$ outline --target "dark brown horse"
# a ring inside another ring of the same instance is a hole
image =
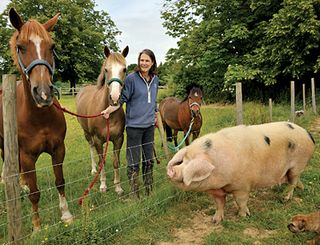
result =
[[[84,115],[94,115],[98,114],[110,105],[114,106],[118,105],[123,84],[126,73],[126,62],[125,58],[127,55],[129,50],[128,46],[120,53],[111,53],[109,49],[106,46],[104,52],[105,52],[106,58],[102,66],[100,74],[97,80],[97,85],[89,85],[81,89],[76,98],[76,103],[77,113]],[[97,172],[94,158],[96,150],[99,156],[99,162],[101,162],[103,157],[103,145],[106,141],[107,129],[106,119],[101,116],[94,118],[82,118],[78,117],[79,122],[84,131],[84,135],[90,146],[92,169],[92,174]],[[121,107],[109,116],[110,133],[110,141],[113,142],[113,155],[114,177],[115,190],[120,196],[123,192],[120,183],[120,175],[119,171],[120,159],[120,150],[122,146],[124,138],[124,132],[125,120],[123,108]],[[107,188],[104,167],[101,172],[100,181],[100,191],[105,192]]]
[[[190,131],[189,133],[193,135],[193,140],[199,136],[202,123],[202,117],[200,112],[200,108],[202,103],[202,97],[203,95],[201,89],[197,87],[192,87],[189,92],[188,96],[182,101],[181,101],[174,97],[168,97],[160,102],[159,109],[161,116],[164,128],[166,129],[167,137],[167,141],[172,141],[172,134],[171,129],[175,130],[173,136],[175,146],[178,146],[177,137],[178,131],[183,131],[186,138],[184,143],[189,146],[189,136],[190,135],[186,136],[190,127]]]
[[[24,23],[21,18],[14,9],[10,9],[9,15],[10,21],[17,31],[13,35],[10,42],[11,51],[14,62],[22,76],[22,82],[17,82],[17,117],[18,133],[19,155],[19,163],[21,175],[21,183],[27,185],[30,191],[29,198],[32,204],[32,219],[33,227],[35,231],[40,229],[40,219],[38,211],[38,203],[40,198],[40,194],[37,184],[37,180],[35,168],[35,164],[40,154],[45,152],[51,155],[53,168],[55,177],[55,183],[59,193],[59,204],[62,214],[61,220],[69,223],[74,219],[70,212],[69,212],[64,189],[64,181],[62,165],[65,155],[65,147],[64,142],[66,131],[66,124],[63,112],[57,109],[53,106],[53,102],[59,104],[54,95],[53,87],[54,59],[53,51],[54,47],[54,43],[49,33],[58,21],[59,13],[44,24],[41,24],[35,20],[30,20]],[[3,132],[2,109],[2,93],[0,96],[0,142],[3,156]]]

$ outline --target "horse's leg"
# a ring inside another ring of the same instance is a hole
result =
[[[177,139],[178,131],[178,130],[174,130],[173,139],[174,137],[174,143],[177,148],[178,145]]]
[[[95,155],[96,151],[94,145],[90,144],[90,148],[91,164],[91,174],[94,175],[97,173],[95,158]]]
[[[93,175],[97,173],[96,167],[95,156],[96,150],[94,145],[93,140],[89,133],[85,131],[84,132],[85,137],[88,142],[90,146],[91,165],[91,174]]]
[[[63,170],[62,165],[64,160],[65,154],[65,146],[63,142],[60,144],[58,144],[55,150],[51,155],[52,159],[52,163],[55,177],[55,184],[57,189],[59,193],[59,207],[61,211],[61,220],[66,223],[70,223],[73,221],[73,217],[68,208],[68,204],[65,196],[65,192],[64,188],[65,182],[63,174]]]
[[[32,207],[32,219],[33,229],[34,231],[38,231],[41,229],[41,225],[40,218],[38,210],[38,205],[40,197],[40,192],[37,187],[37,180],[35,168],[35,163],[37,159],[36,157],[33,157],[29,155],[24,152],[20,151],[20,161],[22,165],[21,168],[21,174],[27,185],[30,191],[29,194],[29,200],[31,201]]]
[[[123,190],[121,186],[120,177],[120,170],[119,172],[120,166],[120,150],[122,146],[124,138],[124,136],[122,135],[114,140],[113,143],[113,157],[114,175],[114,179],[115,191],[119,196],[123,194],[124,191]]]
[[[186,137],[185,141],[185,145],[188,146],[189,144],[189,135],[186,134],[188,133],[188,129],[187,131],[184,131],[184,137]],[[186,136],[187,135],[187,138]]]
[[[197,130],[193,132],[193,134],[192,141],[194,141],[197,137],[198,139],[199,133],[200,135],[200,130]]]
[[[106,182],[106,178],[104,168],[105,168],[104,164],[106,163],[102,162],[103,158],[103,142],[96,137],[94,139],[94,145],[99,157],[99,169],[101,164],[102,164],[102,166],[100,176],[100,188],[99,186],[100,192],[106,192],[107,188]]]

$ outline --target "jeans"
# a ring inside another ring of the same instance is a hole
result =
[[[148,166],[153,164],[153,160],[154,156],[153,155],[154,133],[154,127],[153,125],[147,128],[138,128],[128,127],[126,128],[127,134],[127,142],[126,157],[128,165],[128,172],[139,172],[139,167],[141,159],[141,152],[142,154],[142,163],[143,167]]]

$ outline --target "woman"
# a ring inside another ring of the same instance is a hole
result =
[[[157,107],[156,99],[158,90],[159,80],[156,74],[157,62],[154,54],[150,49],[145,49],[138,55],[138,64],[134,72],[128,75],[125,80],[120,101],[120,104],[126,103],[126,122],[127,142],[126,157],[128,165],[127,171],[132,193],[136,195],[139,199],[139,176],[141,156],[142,152],[142,170],[144,185],[146,190],[146,194],[149,195],[152,190],[153,178],[153,157],[154,130]],[[109,107],[101,113],[108,119],[109,114],[119,107]]]

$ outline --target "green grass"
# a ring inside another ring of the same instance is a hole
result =
[[[73,224],[67,226],[60,222],[60,212],[58,206],[58,194],[54,184],[54,178],[49,155],[43,154],[37,162],[38,187],[41,191],[40,212],[43,230],[33,235],[30,215],[31,205],[26,195],[22,196],[23,233],[26,237],[25,244],[137,244],[154,244],[160,241],[172,241],[174,237],[173,228],[189,227],[188,220],[193,213],[201,210],[211,217],[216,210],[212,201],[205,193],[182,192],[174,188],[166,178],[166,159],[161,147],[160,137],[157,130],[155,134],[156,149],[161,163],[154,166],[154,193],[148,197],[144,195],[143,190],[141,200],[134,200],[126,198],[129,190],[129,186],[126,174],[125,149],[126,141],[121,151],[121,182],[126,195],[120,199],[114,191],[113,178],[113,169],[111,159],[112,143],[109,147],[106,164],[106,172],[108,189],[106,193],[99,193],[99,180],[91,191],[82,208],[78,205],[79,198],[92,180],[89,148],[79,124],[74,116],[66,115],[68,129],[65,143],[66,147],[66,155],[64,163],[64,172],[66,183],[66,193],[70,210],[75,217]],[[227,218],[222,223],[223,231],[212,229],[210,235],[204,238],[204,244],[252,244],[258,241],[262,244],[303,244],[312,234],[292,235],[286,227],[290,217],[297,213],[310,212],[319,209],[320,200],[319,185],[320,181],[319,144],[317,143],[316,151],[310,163],[302,176],[305,187],[304,191],[296,190],[293,200],[285,203],[282,199],[285,185],[276,188],[253,192],[248,204],[252,215],[248,218],[237,218],[232,198],[228,198],[225,214]],[[206,105],[201,108],[204,122],[200,135],[216,131],[222,128],[236,125],[235,105],[218,106],[214,105]],[[244,124],[251,124],[269,122],[269,114],[267,105],[253,103],[244,103]],[[0,186],[0,241],[5,241],[7,236],[4,186]],[[290,107],[286,105],[273,105],[273,121],[290,120]],[[262,238],[254,238],[243,234],[246,228],[272,231],[272,235]],[[316,117],[308,112],[304,117],[297,118],[296,123],[308,129]],[[70,110],[75,112],[75,99],[70,96],[63,96],[60,102]],[[316,142],[320,142],[320,135],[317,131],[313,133]],[[183,138],[180,132],[179,140]]]

